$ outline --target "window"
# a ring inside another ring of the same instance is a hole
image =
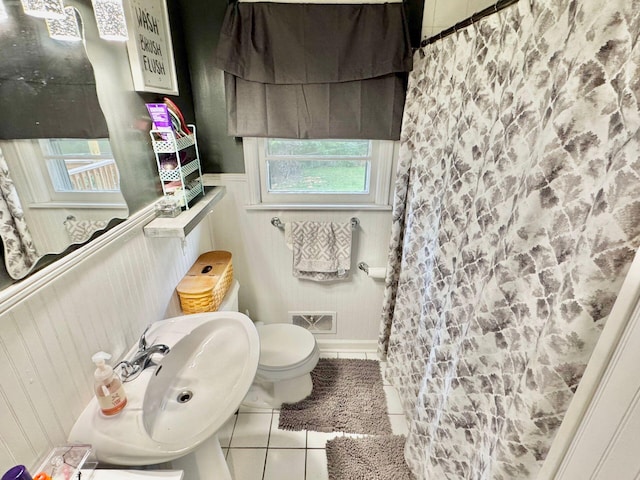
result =
[[[73,207],[99,209],[126,208],[126,204],[120,190],[120,177],[108,139],[56,139],[0,141],[0,145],[23,203],[30,208],[54,208]]]
[[[120,190],[118,172],[108,139],[89,140],[79,139],[45,139],[40,141],[40,145],[54,192],[112,192]]]
[[[245,164],[252,191],[252,204],[276,207],[312,206],[333,208],[342,207],[388,207],[392,173],[397,150],[393,141],[355,140],[309,140],[265,138],[244,138]]]

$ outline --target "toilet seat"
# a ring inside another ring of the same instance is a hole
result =
[[[313,352],[317,344],[311,332],[301,327],[290,324],[268,324],[258,326],[257,328],[260,341],[260,349],[259,366],[268,370],[276,370],[284,368],[290,368],[305,361]]]
[[[311,395],[313,385],[310,373],[318,363],[320,356],[320,350],[315,338],[311,332],[302,327],[288,323],[262,324],[258,322],[256,327],[260,341],[260,356],[254,382],[242,403],[247,407],[264,408],[279,408],[284,403],[295,403]],[[238,299],[239,283],[234,280],[218,310],[221,311],[238,311]]]
[[[257,326],[260,342],[260,357],[256,377],[263,380],[276,381],[288,379],[309,373],[316,366],[319,356],[319,348],[313,334],[304,328],[290,324],[270,324]]]

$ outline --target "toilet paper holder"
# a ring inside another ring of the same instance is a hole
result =
[[[387,268],[385,267],[371,267],[365,262],[358,263],[358,268],[364,272],[369,277],[375,280],[385,280]]]

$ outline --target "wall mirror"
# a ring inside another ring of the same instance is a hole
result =
[[[107,125],[98,101],[94,71],[86,53],[82,19],[78,11],[71,6],[78,22],[80,38],[53,39],[44,19],[25,15],[21,3],[16,0],[4,0],[6,15],[0,17],[0,114],[3,118],[0,123],[0,229],[7,272],[12,279],[23,279],[45,255],[63,253],[69,246],[86,242],[97,232],[103,230],[114,219],[125,219],[129,215],[127,204],[120,190],[120,176],[108,137]]]

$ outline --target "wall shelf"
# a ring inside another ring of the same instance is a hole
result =
[[[144,235],[148,237],[160,237],[165,238],[169,237],[185,239],[188,234],[211,212],[213,208],[223,197],[226,191],[225,187],[217,187],[208,187],[204,197],[195,202],[189,209],[184,211],[174,218],[168,218],[158,217],[153,220],[144,227]]]

